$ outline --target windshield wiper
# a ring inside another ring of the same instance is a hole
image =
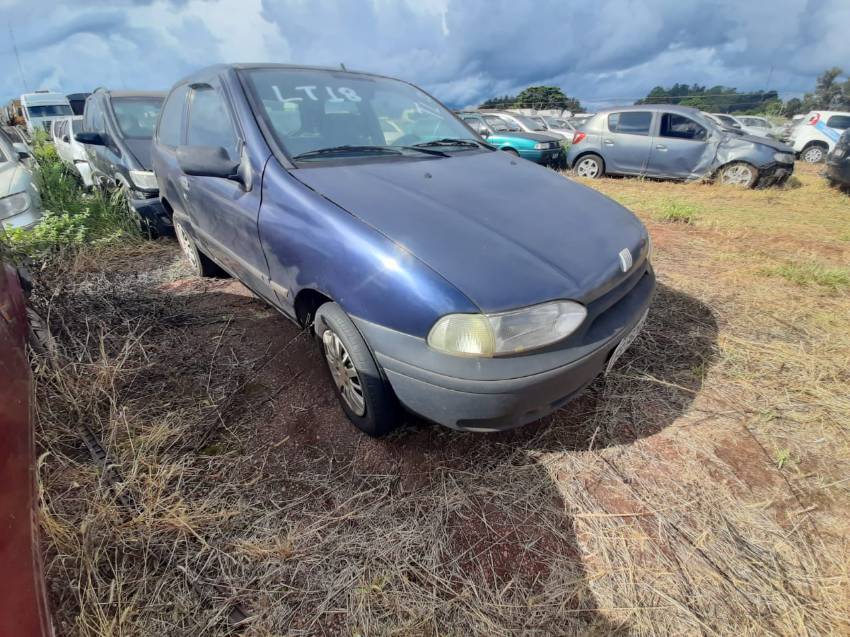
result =
[[[446,146],[468,146],[478,148],[482,147],[480,143],[472,139],[450,138],[444,138],[416,144],[413,146],[419,148],[423,147]]]
[[[402,155],[400,151],[394,148],[386,146],[366,145],[341,145],[339,146],[322,148],[301,153],[292,157],[293,160],[306,159],[313,157],[319,157],[327,155],[333,155],[349,153],[379,154]]]

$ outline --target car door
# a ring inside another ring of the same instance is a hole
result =
[[[708,130],[705,126],[684,114],[667,112],[661,112],[659,118],[647,169],[647,174],[651,176],[680,179],[696,176],[704,173],[714,155],[714,145]]]
[[[606,168],[606,172],[624,174],[641,174],[645,172],[652,144],[651,131],[653,120],[653,111],[621,111],[608,114],[603,130],[601,145],[601,150]]]
[[[270,283],[267,264],[258,233],[258,217],[261,200],[261,178],[264,165],[251,165],[246,173],[253,175],[252,183],[246,185],[237,181],[218,177],[181,175],[179,179],[195,236],[203,248],[216,262],[235,275],[257,293],[270,299],[275,298]],[[241,157],[243,162],[252,162],[247,152],[225,96],[219,85],[201,84],[190,88],[185,147],[189,149],[194,146],[220,147],[225,149],[230,158],[235,160]]]

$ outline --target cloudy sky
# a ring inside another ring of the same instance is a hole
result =
[[[0,0],[0,100],[4,102],[27,89],[52,88],[66,93],[90,90],[99,85],[123,89],[165,89],[186,73],[206,65],[226,61],[265,61],[326,65],[344,64],[350,69],[379,72],[415,82],[454,107],[474,104],[493,95],[513,93],[531,84],[556,84],[589,106],[635,101],[654,86],[678,82],[734,86],[743,91],[770,87],[786,98],[812,89],[816,75],[828,67],[850,63],[850,0],[773,0],[769,3],[726,0],[259,0],[90,1]],[[19,52],[20,67],[13,52],[12,36]]]

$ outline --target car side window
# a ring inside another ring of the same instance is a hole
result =
[[[157,138],[160,143],[167,146],[175,147],[181,144],[181,139],[185,101],[188,90],[188,86],[183,85],[177,88],[168,96],[161,112],[157,132]]]
[[[707,140],[707,129],[690,118],[678,114],[670,113],[665,113],[662,115],[659,135],[662,137],[702,141]]]
[[[610,132],[637,135],[649,135],[652,119],[652,112],[646,111],[625,111],[627,112],[611,113],[608,117],[608,127]]]
[[[850,116],[844,115],[833,115],[826,121],[826,126],[832,128],[839,130],[845,130],[850,128]]]
[[[104,120],[103,113],[96,101],[93,101],[90,105],[90,110],[87,110],[87,115],[90,111],[90,115],[88,118],[86,129],[90,132],[94,132],[99,133],[104,132]]]
[[[211,87],[193,89],[190,106],[187,137],[187,145],[221,147],[225,148],[231,160],[239,157],[238,138],[234,130],[223,99],[219,93]]]

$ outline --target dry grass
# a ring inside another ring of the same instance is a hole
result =
[[[550,635],[835,635],[850,632],[850,568],[848,563],[850,298],[834,288],[765,275],[765,268],[812,261],[838,269],[848,262],[846,199],[805,170],[800,189],[742,192],[710,185],[601,180],[592,185],[635,208],[654,234],[661,287],[645,331],[612,375],[595,383],[585,395],[538,425],[494,436],[455,433],[412,420],[387,440],[370,441],[348,428],[333,401],[307,338],[256,302],[236,294],[236,283],[185,281],[172,246],[155,244],[78,261],[71,272],[48,271],[36,297],[60,343],[58,366],[36,360],[42,513],[48,581],[60,635],[340,635],[385,636]],[[123,478],[118,501],[78,439],[81,424],[98,434]],[[658,223],[655,216],[668,201],[699,208],[693,224]],[[234,629],[236,605],[249,616]]]

